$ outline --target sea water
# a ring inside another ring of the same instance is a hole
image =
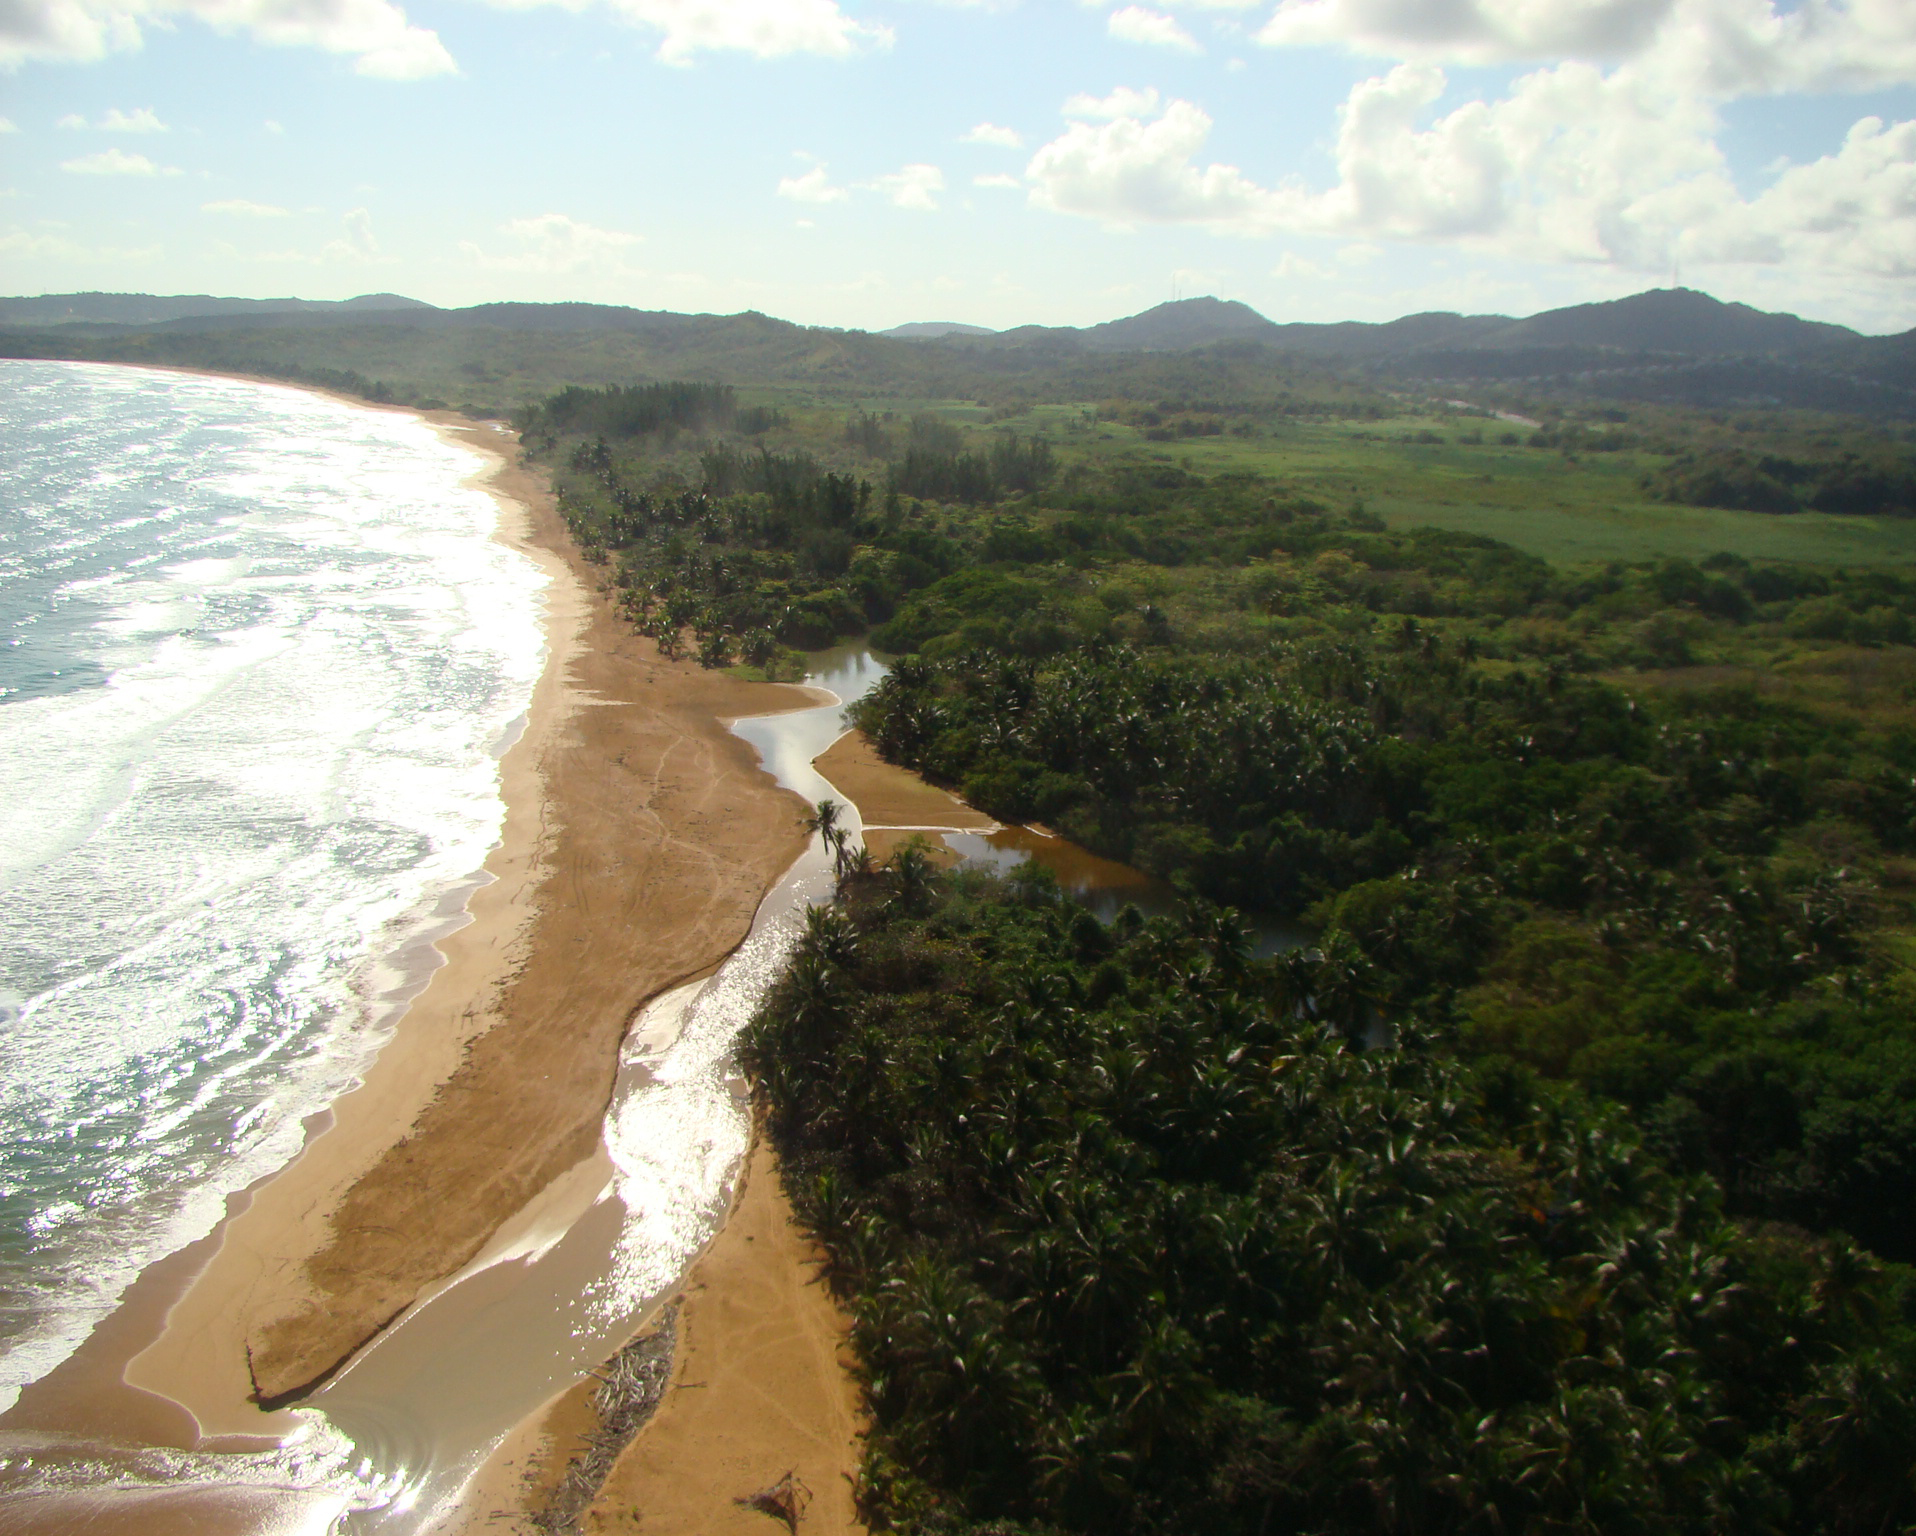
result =
[[[482,462],[417,419],[280,387],[96,365],[0,361],[0,1409],[67,1354],[145,1263],[212,1229],[232,1193],[298,1151],[303,1120],[352,1083],[392,1020],[396,955],[417,967],[501,832],[498,757],[518,727],[543,661],[539,567],[494,539],[497,505],[469,481]]]

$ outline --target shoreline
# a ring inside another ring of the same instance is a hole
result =
[[[737,1502],[792,1471],[811,1494],[805,1525],[820,1536],[863,1536],[855,1495],[862,1464],[863,1405],[849,1339],[850,1322],[824,1281],[826,1255],[795,1218],[766,1128],[755,1117],[752,1143],[731,1210],[676,1292],[678,1345],[667,1384],[646,1424],[617,1457],[586,1509],[580,1528],[589,1536],[641,1531],[660,1536],[755,1536],[765,1517]],[[808,765],[851,810],[867,844],[879,857],[918,831],[993,831],[999,823],[909,771],[881,761],[860,732],[841,731]],[[485,1498],[468,1504],[468,1534],[490,1529],[516,1491],[520,1522],[506,1529],[533,1531],[527,1515],[564,1473],[568,1448],[583,1447],[596,1421],[583,1390],[552,1399],[540,1419],[488,1467]]]
[[[721,719],[813,706],[810,690],[733,679],[659,661],[594,589],[539,478],[511,460],[506,431],[447,412],[422,413],[282,380],[170,367],[167,371],[309,391],[358,409],[403,411],[487,460],[470,479],[500,505],[498,537],[545,568],[547,656],[522,733],[500,757],[505,826],[458,928],[431,941],[440,958],[357,1084],[308,1122],[305,1146],[287,1166],[229,1201],[228,1215],[208,1238],[150,1264],[69,1360],[30,1386],[0,1424],[11,1434],[53,1433],[107,1446],[242,1451],[298,1429],[298,1419],[253,1406],[301,1396],[355,1357],[363,1344],[493,1243],[501,1231],[594,1155],[625,1029],[647,1000],[712,967],[744,937],[759,902],[803,846],[798,800],[777,787]],[[245,1498],[216,1513],[200,1498],[171,1511],[145,1501],[139,1529],[249,1529]],[[446,1191],[478,1192],[445,1211]]]

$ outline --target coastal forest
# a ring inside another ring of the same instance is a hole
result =
[[[857,1497],[869,1528],[909,1536],[1916,1536],[1916,333],[1872,337],[1670,289],[1530,316],[1412,315],[1381,324],[1277,325],[1240,304],[1186,299],[1101,325],[924,337],[577,304],[437,308],[387,294],[331,307],[78,294],[0,302],[0,356],[143,363],[255,375],[513,427],[603,593],[669,658],[755,680],[803,677],[811,651],[852,640],[882,653],[890,671],[848,714],[879,754],[1009,823],[1026,823],[1152,877],[1151,911],[1083,905],[1034,861],[995,871],[909,839],[883,859],[836,836],[835,901],[813,910],[740,1043],[762,1128],[850,1328],[868,1433]]]
[[[758,397],[706,384],[565,391],[520,413],[521,441],[552,470],[567,523],[633,622],[668,651],[753,676],[797,675],[799,651],[859,635],[897,659],[852,716],[881,753],[1005,820],[1033,822],[1175,885],[1181,915],[1099,922],[1038,870],[951,869],[911,844],[880,868],[848,850],[838,905],[815,912],[745,1051],[792,1193],[852,1317],[872,1426],[862,1498],[878,1527],[918,1533],[1680,1531],[1873,1532],[1916,1527],[1916,585],[1906,439],[1845,418],[1397,401],[1351,395],[1055,401],[1017,408]],[[1290,919],[1307,942],[1260,954],[1243,914]],[[1440,492],[1479,486],[1468,514]]]

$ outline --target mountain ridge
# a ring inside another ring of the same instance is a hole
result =
[[[999,333],[954,322],[917,322],[885,332],[805,326],[753,311],[725,315],[651,311],[604,304],[501,302],[448,310],[389,293],[336,302],[74,294],[0,300],[0,351],[17,356],[68,355],[231,368],[297,353],[307,366],[381,377],[423,356],[482,384],[496,372],[487,358],[504,350],[538,357],[543,378],[721,378],[743,382],[807,381],[833,388],[860,378],[964,394],[967,379],[1005,382],[1042,373],[1091,376],[1114,365],[1186,379],[1172,392],[1206,391],[1235,370],[1270,376],[1296,367],[1341,369],[1386,388],[1512,385],[1570,394],[1723,407],[1752,404],[1916,418],[1916,330],[1883,337],[1727,302],[1687,289],[1653,289],[1622,299],[1560,308],[1525,317],[1428,312],[1384,322],[1275,322],[1242,302],[1207,296],[1175,301],[1089,327],[1020,326]],[[130,322],[97,317],[117,314],[174,316]],[[177,313],[211,304],[215,313]]]

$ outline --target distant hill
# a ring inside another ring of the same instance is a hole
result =
[[[163,296],[90,292],[0,299],[0,325],[29,326],[83,323],[145,326],[197,318],[311,313],[363,315],[434,308],[420,301],[389,293],[368,294],[341,301],[316,301],[291,298],[259,300],[195,295]]]
[[[1079,332],[1085,344],[1099,350],[1175,350],[1238,339],[1270,340],[1281,328],[1242,302],[1206,297],[1164,303],[1139,314],[1086,328]]]
[[[965,335],[978,336],[996,334],[991,328],[952,322],[914,322],[893,327],[873,334],[892,338],[917,340],[934,339],[954,335]]]
[[[1276,323],[1241,302],[1206,297],[1163,303],[1139,314],[1083,328],[1027,325],[1000,332],[955,322],[918,322],[877,334],[800,325],[751,311],[725,317],[582,303],[498,303],[444,310],[390,293],[337,302],[88,294],[0,300],[1,355],[143,360],[292,377],[404,381],[419,396],[508,403],[562,384],[685,378],[958,396],[1034,389],[1075,391],[1078,399],[1120,394],[1277,393],[1307,374],[1319,383],[1335,374],[1357,391],[1414,387],[1460,392],[1497,384],[1529,393],[1679,403],[1711,408],[1780,406],[1916,419],[1916,331],[1886,338],[1725,302],[1687,289],[1664,289],[1522,317],[1431,312],[1384,322]]]
[[[1648,291],[1619,300],[1566,307],[1515,321],[1479,344],[1503,348],[1539,346],[1591,346],[1696,355],[1806,353],[1836,342],[1856,341],[1859,333],[1842,326],[1803,320],[1792,314],[1764,312],[1739,303],[1725,303],[1703,293],[1680,288]]]

